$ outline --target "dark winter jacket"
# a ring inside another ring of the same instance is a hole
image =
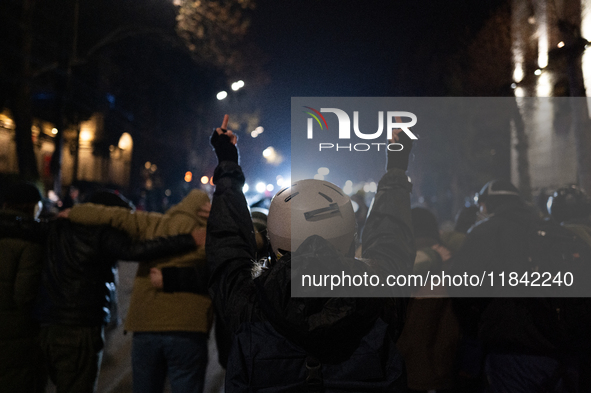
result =
[[[40,280],[43,249],[42,245],[28,240],[9,235],[0,231],[0,321],[0,348],[3,341],[30,337],[34,337],[37,332],[37,325],[31,317],[31,311],[37,292]],[[4,211],[0,211],[0,228],[4,222],[6,226],[13,227],[13,223],[21,219],[22,214],[17,212]],[[33,221],[31,218],[24,221]]]
[[[193,250],[196,245],[191,235],[180,235],[167,238],[162,238],[141,242],[134,242],[126,233],[107,226],[89,226],[77,224],[65,219],[58,219],[50,223],[47,238],[47,249],[44,260],[41,285],[34,312],[35,318],[43,323],[55,323],[82,326],[100,326],[110,320],[109,304],[114,279],[113,270],[117,260],[130,260],[134,261],[152,259]]]
[[[458,317],[466,334],[479,337],[488,351],[512,352],[547,355],[552,356],[584,346],[580,335],[573,330],[589,325],[590,319],[588,301],[580,301],[576,299],[555,299],[542,296],[528,297],[510,297],[513,292],[507,281],[509,272],[517,272],[520,278],[524,272],[532,270],[531,257],[535,251],[532,241],[532,234],[541,221],[535,212],[523,203],[518,203],[499,207],[495,214],[473,227],[465,239],[460,249],[452,258],[453,274],[476,274],[481,275],[483,271],[490,272],[494,271],[496,282],[491,292],[493,298],[458,298],[454,300]],[[498,274],[505,271],[505,287],[500,285]],[[454,295],[458,295],[463,288],[452,287],[448,290]],[[461,292],[464,296],[469,292]]]
[[[294,391],[306,388],[305,379],[314,375],[306,371],[306,365],[319,364],[319,370],[325,391],[342,391],[347,387],[353,391],[368,391],[372,389],[395,389],[402,371],[401,359],[395,348],[382,319],[385,300],[373,298],[291,298],[291,267],[290,253],[278,260],[275,265],[253,280],[251,273],[256,247],[252,222],[242,190],[244,179],[241,168],[235,163],[224,161],[216,169],[214,176],[216,187],[207,228],[207,254],[211,272],[210,291],[215,306],[223,315],[226,324],[235,336],[227,371],[226,388],[228,392],[264,389],[269,392]],[[410,185],[403,170],[391,170],[381,180],[374,205],[364,230],[364,257],[374,262],[368,263],[340,257],[328,242],[318,236],[307,239],[296,252],[311,258],[321,258],[316,263],[326,263],[338,261],[351,265],[358,264],[371,272],[371,266],[379,266],[393,274],[411,274],[415,251],[410,224]],[[370,380],[377,382],[370,388]]]

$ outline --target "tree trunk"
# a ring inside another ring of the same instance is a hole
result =
[[[21,65],[20,63],[21,72],[15,99],[14,104],[12,109],[15,123],[15,135],[16,149],[19,172],[22,177],[29,180],[35,181],[39,180],[39,174],[35,155],[31,129],[32,125],[31,88],[32,80],[31,57],[33,38],[33,22],[34,0],[23,0],[21,23]]]
[[[591,193],[591,128],[582,68],[582,56],[588,43],[586,39],[581,36],[581,2],[570,2],[563,5],[563,18],[559,19],[557,24],[565,45],[563,49],[566,56],[569,85],[573,120],[573,129],[576,147],[577,174],[579,186],[587,193]]]
[[[577,174],[579,185],[585,192],[591,193],[591,124],[588,111],[586,93],[584,83],[582,67],[582,51],[578,51],[569,55],[567,69],[571,95],[571,106],[573,117],[573,130],[575,138],[577,161]]]
[[[51,162],[51,172],[53,177],[54,191],[61,196],[62,180],[62,167],[63,133],[68,125],[66,114],[68,106],[72,105],[71,95],[72,67],[76,54],[78,27],[79,0],[74,0],[66,3],[63,18],[63,24],[61,42],[61,52],[60,56],[59,67],[65,71],[64,76],[59,76],[56,105],[57,119],[57,126],[58,132],[55,136],[54,141],[55,147]]]
[[[527,114],[532,111],[526,106],[532,101],[528,100],[524,100],[524,107],[520,109],[516,102],[513,119],[513,123],[515,131],[516,139],[515,149],[517,156],[517,163],[518,182],[517,186],[523,198],[528,201],[532,201],[532,192],[528,151],[529,149],[529,145],[528,136],[525,129],[525,125],[523,119],[523,113]]]

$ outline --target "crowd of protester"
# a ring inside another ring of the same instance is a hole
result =
[[[515,187],[507,180],[491,180],[481,188],[473,205],[462,208],[457,214],[453,230],[442,230],[433,212],[423,207],[410,207],[411,185],[406,174],[413,141],[402,130],[395,130],[392,141],[404,145],[402,151],[387,153],[386,169],[370,209],[358,195],[350,198],[336,185],[318,180],[301,180],[278,192],[267,209],[249,207],[242,191],[245,175],[240,167],[236,136],[227,128],[228,116],[210,138],[219,162],[212,179],[216,186],[212,201],[203,191],[193,190],[180,202],[163,213],[139,211],[119,193],[104,189],[83,196],[71,189],[55,217],[39,220],[42,196],[35,184],[19,181],[1,190],[0,245],[0,392],[44,392],[50,379],[59,392],[96,392],[105,338],[105,327],[120,320],[115,311],[117,261],[139,261],[124,329],[133,333],[131,357],[134,393],[162,393],[167,378],[172,392],[203,392],[207,362],[218,361],[226,371],[226,392],[591,392],[591,302],[586,298],[509,297],[497,291],[490,296],[461,296],[454,287],[415,287],[410,293],[393,287],[390,297],[291,297],[292,274],[327,266],[354,272],[427,275],[439,272],[464,272],[489,270],[526,271],[548,259],[572,266],[591,265],[591,199],[575,185],[558,189],[547,199],[547,211],[526,202]],[[561,235],[560,253],[531,239],[540,230]],[[207,341],[215,318],[218,359],[208,358]]]

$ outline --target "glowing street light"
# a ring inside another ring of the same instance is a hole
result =
[[[266,184],[262,182],[258,182],[260,183],[257,183],[255,188],[258,193],[263,193],[266,189]]]
[[[203,185],[204,183],[204,185],[208,183],[209,181],[209,180],[208,176],[202,176],[200,180]]]
[[[190,183],[192,180],[192,172],[188,171],[185,173],[184,180],[185,182]]]
[[[236,91],[243,87],[244,87],[244,82],[241,80],[240,80],[233,83],[232,83],[231,87],[233,91]]]
[[[262,133],[263,133],[264,129],[262,126],[259,126],[254,129],[256,130],[251,131],[251,137],[255,138]]]
[[[218,100],[222,100],[226,98],[228,94],[226,91],[219,91],[221,92],[217,93],[216,97]]]
[[[329,174],[329,169],[325,167],[322,167],[318,169],[318,174],[325,176]]]

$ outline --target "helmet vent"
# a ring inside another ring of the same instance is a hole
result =
[[[318,194],[325,198],[327,201],[332,203],[333,202],[332,198],[331,198],[325,194],[320,192],[318,192]]]
[[[338,193],[338,194],[342,196],[343,195],[340,190],[337,189],[326,184],[323,185],[333,190]]]
[[[296,192],[292,194],[287,197],[286,197],[284,201],[287,202],[289,201],[294,197],[300,193],[298,192]]]
[[[323,220],[337,216],[341,215],[339,207],[337,203],[332,203],[327,207],[314,210],[304,213],[306,221],[318,221]]]
[[[288,190],[290,187],[287,187],[283,189],[277,193],[277,196],[281,195],[284,191]]]

